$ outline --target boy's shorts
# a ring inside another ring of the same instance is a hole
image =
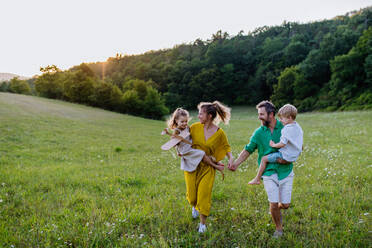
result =
[[[274,152],[276,153],[272,153],[267,155],[268,157],[268,162],[271,163],[275,163],[279,157],[280,158],[283,159],[283,157],[281,153],[279,152]]]

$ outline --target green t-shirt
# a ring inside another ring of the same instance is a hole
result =
[[[258,165],[259,167],[262,157],[264,156],[279,150],[276,148],[272,148],[269,143],[271,139],[276,143],[280,142],[281,132],[283,125],[280,121],[276,120],[276,125],[272,134],[270,129],[263,125],[256,129],[253,133],[249,143],[245,146],[245,150],[252,154],[258,148]],[[268,163],[265,170],[263,174],[265,176],[269,176],[276,173],[278,174],[278,179],[281,180],[287,177],[292,171],[293,165],[292,163],[288,164]]]

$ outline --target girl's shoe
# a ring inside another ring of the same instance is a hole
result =
[[[199,212],[193,207],[192,208],[192,217],[195,219],[199,216]]]

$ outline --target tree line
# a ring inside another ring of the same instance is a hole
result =
[[[10,79],[10,82],[3,82],[0,86],[0,91],[5,91],[23,94],[34,95],[73,102],[101,108],[122,113],[141,116],[153,119],[160,119],[170,111],[165,105],[165,101],[152,82],[138,79],[132,79],[125,81],[121,88],[110,82],[97,77],[87,64],[82,64],[65,71],[61,71],[57,66],[53,65],[41,68],[42,75],[30,80],[21,80],[17,78]]]
[[[219,31],[206,41],[198,39],[188,44],[182,44],[169,49],[148,52],[144,54],[127,56],[118,54],[104,62],[82,64],[62,72],[55,68],[43,68],[43,74],[35,80],[35,92],[40,95],[82,103],[122,112],[154,118],[159,118],[170,109],[178,107],[194,108],[201,101],[211,101],[218,100],[230,105],[253,105],[264,99],[270,99],[278,106],[287,103],[295,104],[300,111],[325,110],[330,111],[372,108],[372,6],[358,11],[350,12],[332,19],[302,24],[294,22],[283,22],[280,26],[260,27],[245,35],[242,31],[233,37],[225,32]]]

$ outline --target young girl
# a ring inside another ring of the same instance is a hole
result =
[[[188,111],[181,108],[177,108],[171,116],[167,123],[170,130],[174,130],[173,134],[170,133],[166,127],[162,134],[166,134],[173,137],[177,138],[182,140],[176,145],[177,152],[181,157],[181,169],[185,171],[191,172],[195,170],[201,161],[215,168],[221,172],[223,177],[223,172],[224,166],[222,163],[215,161],[214,157],[210,157],[206,155],[204,151],[198,149],[194,149],[191,147],[192,141],[190,134],[190,129],[188,125],[188,122],[190,119]],[[187,131],[188,135],[184,138],[178,135],[183,131]]]

